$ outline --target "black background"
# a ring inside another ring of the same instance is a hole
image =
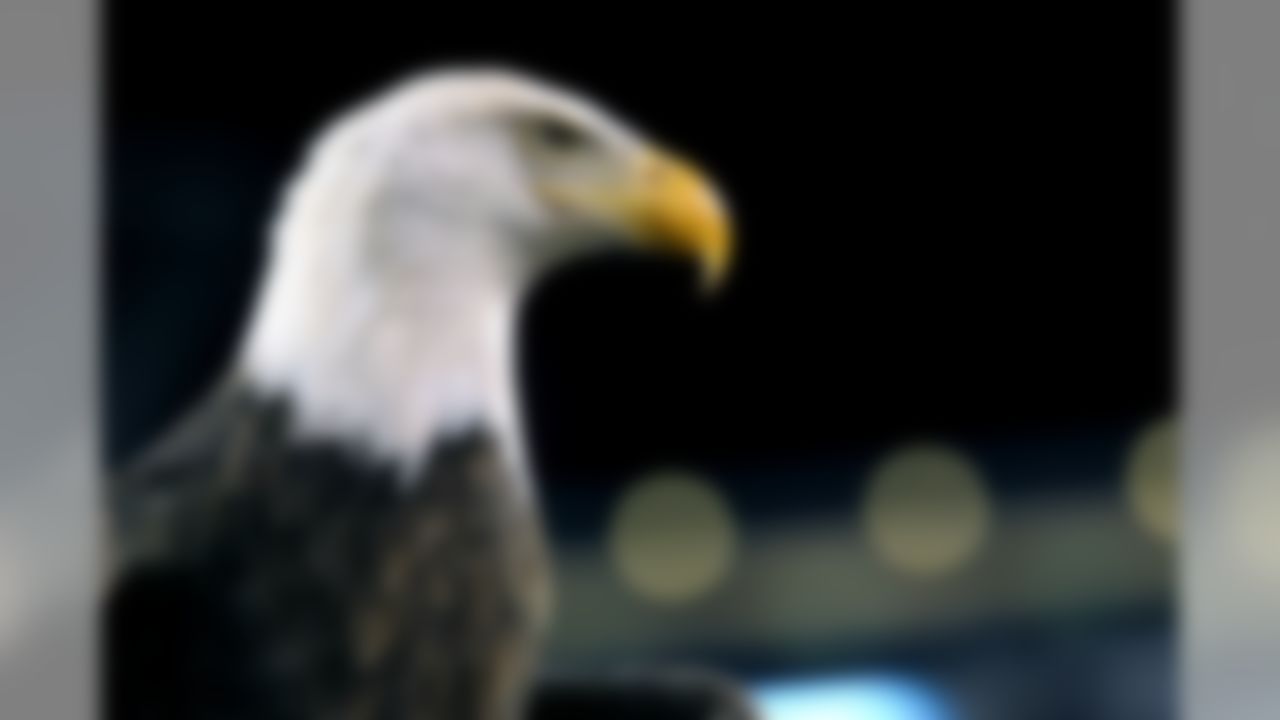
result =
[[[603,4],[509,8],[495,4],[262,2],[244,4],[118,0],[107,15],[106,462],[116,466],[138,449],[224,367],[246,312],[277,190],[313,130],[336,110],[412,70],[444,61],[496,60],[541,72],[586,91],[655,135],[695,156],[721,180],[738,215],[742,260],[728,292],[716,303],[700,302],[687,269],[654,261],[604,260],[568,270],[542,288],[527,312],[522,346],[527,407],[536,457],[547,482],[603,482],[661,462],[742,467],[834,456],[918,434],[991,434],[1128,424],[1168,411],[1173,403],[1172,83],[1168,10],[1156,3],[864,3],[825,12],[793,6],[696,12],[692,5]]]

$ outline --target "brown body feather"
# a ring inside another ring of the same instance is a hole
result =
[[[504,471],[492,438],[479,430],[439,443],[418,477],[408,483],[343,446],[295,441],[288,406],[259,398],[233,381],[216,392],[189,421],[140,464],[114,481],[108,495],[115,566],[107,618],[107,703],[111,720],[234,718],[238,720],[508,720],[520,712],[548,602],[548,569],[537,509]]]

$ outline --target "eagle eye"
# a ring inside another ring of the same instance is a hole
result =
[[[590,144],[590,138],[585,132],[576,126],[559,118],[545,117],[534,120],[532,127],[533,134],[539,145],[558,152],[569,152],[582,149]]]

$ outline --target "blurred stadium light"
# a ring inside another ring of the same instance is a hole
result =
[[[617,571],[633,592],[651,601],[662,604],[679,605],[693,601],[713,591],[726,577],[734,560],[738,532],[728,501],[710,481],[686,472],[662,471],[636,482],[620,500],[614,514],[609,545]]]
[[[958,571],[977,555],[990,531],[993,510],[981,471],[961,450],[935,443],[922,443],[902,447],[889,454],[874,471],[865,505],[863,523],[867,528],[871,545],[886,564],[898,571],[914,577],[939,577]]]
[[[1172,542],[1177,535],[1179,510],[1177,481],[1177,430],[1173,418],[1162,418],[1154,422],[1137,435],[1131,448],[1125,473],[1125,492],[1130,508],[1139,524],[1154,537],[1165,542]]]
[[[921,682],[895,676],[853,676],[849,677],[831,677],[769,682],[758,686],[753,693],[766,720],[960,720],[949,708],[940,694]]]

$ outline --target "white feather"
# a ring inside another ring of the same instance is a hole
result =
[[[479,119],[498,106],[548,102],[610,132],[611,124],[592,108],[548,88],[505,73],[463,74],[410,82],[341,119],[317,141],[301,173],[292,184],[275,225],[267,276],[241,356],[241,371],[258,391],[287,398],[297,414],[300,439],[337,440],[401,469],[407,478],[422,466],[435,440],[480,425],[495,432],[517,478],[527,478],[514,381],[513,344],[518,303],[541,264],[519,247],[521,234],[548,222],[547,211],[535,197],[501,133]]]

